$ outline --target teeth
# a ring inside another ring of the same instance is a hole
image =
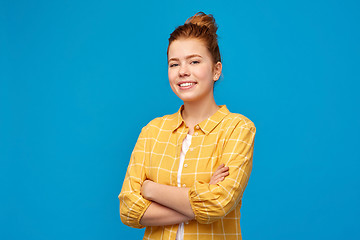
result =
[[[184,83],[180,84],[180,87],[184,87],[194,85],[194,83]]]

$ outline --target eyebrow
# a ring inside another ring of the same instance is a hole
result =
[[[185,59],[189,59],[194,57],[198,57],[202,58],[202,56],[198,54],[191,54],[193,55],[189,55],[185,57]],[[170,58],[168,61],[168,62],[173,61],[177,61],[180,59],[176,58]]]

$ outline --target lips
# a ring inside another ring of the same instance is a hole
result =
[[[178,86],[183,87],[191,86],[196,84],[196,82],[194,81],[182,81],[178,83]]]
[[[185,87],[190,86],[196,84],[194,83],[182,83],[178,85],[181,87]]]
[[[196,82],[190,81],[183,81],[178,83],[179,88],[183,90],[185,89],[189,89],[193,87],[193,86],[197,84]]]

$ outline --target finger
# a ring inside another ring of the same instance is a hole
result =
[[[216,171],[224,167],[226,165],[222,164],[218,166],[216,170]]]
[[[220,169],[221,171],[219,172],[225,172],[229,171],[229,167],[224,167]]]
[[[216,181],[220,179],[223,179],[219,181],[221,181],[230,174],[229,173],[228,171],[223,173],[222,173],[213,177],[213,180]]]
[[[228,167],[224,167],[216,171],[213,175],[215,176],[221,174],[225,172],[228,172],[229,170],[229,168]]]
[[[214,180],[215,183],[213,184],[216,184],[223,181],[225,178],[224,177],[220,177],[222,178],[218,178],[215,182]]]
[[[213,176],[213,180],[215,180],[215,181],[221,178],[224,178],[229,175],[229,172],[225,172],[220,174],[219,174],[215,176]]]
[[[210,182],[210,184],[217,184],[215,183],[223,180],[218,180],[222,177],[224,177],[228,175],[229,167],[225,167],[224,163],[223,165],[222,163],[216,170],[211,177]]]
[[[214,174],[211,178],[211,182],[215,182],[221,177],[220,174]]]
[[[223,173],[219,175],[218,175],[216,179],[223,178],[227,177],[229,174],[230,173],[226,172],[224,173]]]
[[[217,170],[213,173],[216,174],[221,173],[222,172],[228,169],[229,168],[224,166],[226,165],[222,164],[216,169]]]

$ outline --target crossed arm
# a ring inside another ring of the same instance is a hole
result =
[[[120,216],[123,223],[129,226],[137,228],[141,228],[145,226],[166,226],[188,221],[194,219],[198,222],[204,224],[208,224],[218,220],[231,211],[240,201],[249,179],[252,167],[253,146],[256,129],[254,125],[249,123],[244,125],[240,121],[227,138],[221,157],[221,161],[227,165],[231,170],[216,171],[211,178],[211,182],[196,181],[191,188],[179,188],[156,183],[146,180],[145,163],[148,157],[145,153],[152,150],[148,147],[152,145],[147,140],[148,128],[144,128],[141,133],[132,154],[121,192],[118,197],[120,201]],[[230,175],[224,176],[220,174],[226,172]]]
[[[146,199],[152,202],[145,212],[140,221],[143,226],[163,226],[176,224],[194,219],[195,216],[189,200],[189,188],[185,188],[170,186],[153,182],[149,180],[145,180],[142,185],[141,190],[141,195]],[[210,180],[209,184],[216,184],[224,180],[225,177],[229,175],[229,168],[221,164],[214,173]]]

